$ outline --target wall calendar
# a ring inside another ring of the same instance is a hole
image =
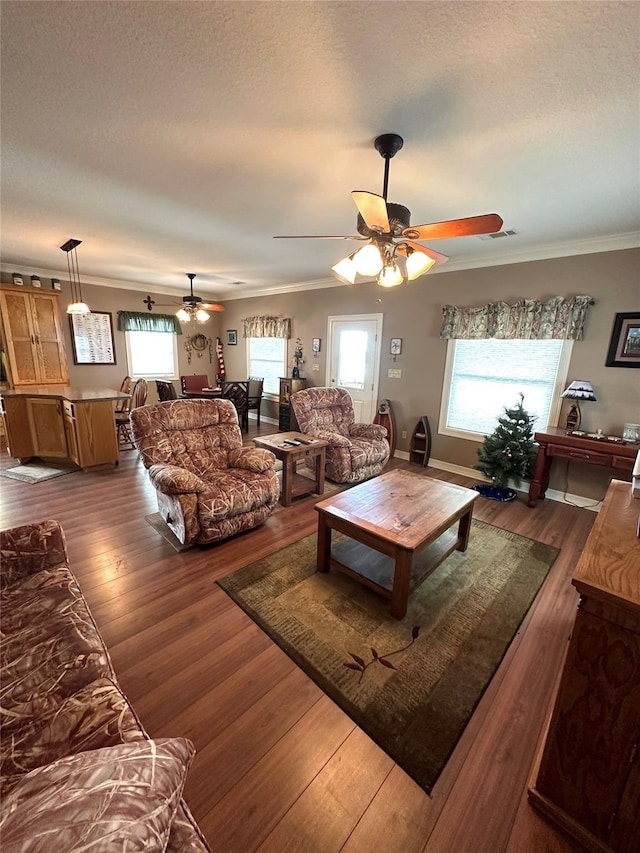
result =
[[[74,361],[75,364],[116,364],[113,336],[112,317],[110,312],[92,312],[85,314],[69,314]]]

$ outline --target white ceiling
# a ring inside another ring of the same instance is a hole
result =
[[[306,2],[217,2],[30,2],[2,0],[2,265],[3,270],[65,272],[67,258],[58,247],[70,237],[83,240],[78,256],[82,281],[170,292],[186,289],[186,271],[197,272],[196,292],[221,299],[328,283],[331,266],[357,246],[353,242],[271,239],[278,234],[355,234],[356,212],[349,192],[357,188],[382,193],[384,162],[372,145],[377,134],[396,131],[406,139],[403,150],[391,161],[388,199],[409,206],[414,225],[497,211],[518,236],[493,240],[468,237],[428,244],[451,257],[443,271],[640,245],[640,4],[636,2]]]

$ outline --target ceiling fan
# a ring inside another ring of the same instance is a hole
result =
[[[374,142],[375,147],[385,161],[383,195],[358,190],[350,193],[358,210],[357,235],[278,235],[276,239],[337,239],[366,241],[364,245],[331,268],[339,280],[352,285],[355,281],[377,280],[381,286],[391,287],[401,284],[405,278],[412,280],[447,261],[448,257],[416,242],[420,240],[432,240],[495,233],[501,229],[504,220],[497,214],[488,214],[416,226],[410,224],[411,213],[404,205],[387,202],[389,161],[403,147],[404,141],[397,133],[379,135]]]
[[[188,323],[194,320],[199,323],[203,323],[210,319],[208,311],[220,312],[225,310],[224,306],[214,303],[205,303],[200,296],[194,295],[193,288],[193,280],[196,276],[195,272],[186,274],[190,281],[190,293],[182,297],[182,303],[157,303],[159,307],[182,305],[176,313],[176,315],[181,322]],[[156,302],[148,295],[144,301],[150,311]]]

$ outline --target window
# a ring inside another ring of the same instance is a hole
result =
[[[264,378],[263,393],[277,396],[279,392],[279,378],[286,375],[286,348],[287,340],[283,338],[260,337],[261,338],[247,338],[249,374],[251,376]]]
[[[125,336],[129,374],[132,378],[171,379],[177,378],[177,363],[178,365],[176,335],[171,332],[141,331],[126,331]]]
[[[480,441],[494,430],[505,406],[512,406],[518,402],[520,393],[524,395],[524,409],[536,417],[534,428],[541,431],[557,423],[561,400],[560,395],[564,389],[573,342],[562,340],[521,340],[484,339],[480,340],[449,340],[439,427],[439,433]]]

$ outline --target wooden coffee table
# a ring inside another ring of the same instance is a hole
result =
[[[394,470],[318,503],[314,508],[319,512],[317,555],[317,569],[323,573],[334,567],[391,600],[390,613],[397,619],[402,619],[406,613],[409,594],[455,550],[466,551],[472,518],[473,503],[479,495],[475,490],[401,470]],[[331,530],[337,530],[346,537],[331,547]]]
[[[269,450],[282,462],[282,483],[280,501],[281,505],[287,507],[291,505],[292,498],[315,491],[319,495],[323,494],[325,477],[325,457],[328,444],[326,440],[311,438],[299,432],[283,432],[272,435],[254,438],[254,445]],[[296,474],[296,463],[308,459],[315,459],[315,482],[309,478]],[[295,439],[302,440],[309,442],[298,446],[284,445],[285,440],[291,441]]]

